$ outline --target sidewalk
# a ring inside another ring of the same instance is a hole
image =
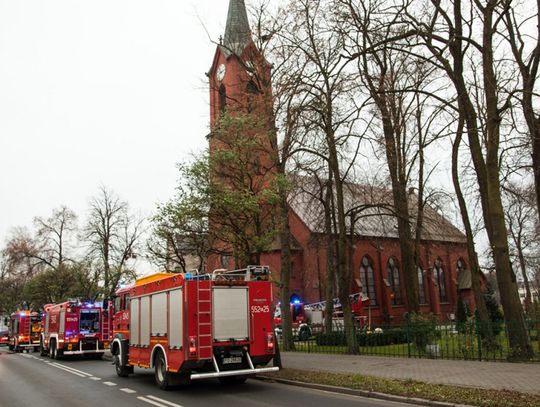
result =
[[[368,356],[360,356],[295,352],[281,352],[281,356],[283,368],[316,371],[324,371],[336,373],[351,373],[404,380],[409,379],[432,383],[501,390],[505,389],[538,395],[540,395],[540,364],[466,361],[396,358]]]

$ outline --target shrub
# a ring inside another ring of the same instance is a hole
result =
[[[338,332],[323,333],[319,333],[315,336],[316,344],[319,346],[346,346],[346,338],[344,332],[340,331]]]
[[[426,345],[431,344],[437,339],[440,334],[436,330],[436,321],[434,315],[426,316],[414,313],[408,315],[407,319],[404,322],[405,325],[404,329],[408,329],[410,339],[420,354],[426,353]]]
[[[360,346],[384,346],[396,344],[400,344],[407,343],[407,334],[403,329],[399,328],[392,329],[384,330],[381,332],[364,332],[357,335],[358,342]]]
[[[492,286],[488,283],[486,288],[486,292],[484,295],[486,305],[488,312],[492,325],[493,334],[496,336],[499,335],[503,328],[504,318],[503,314],[495,296],[495,292]]]
[[[407,334],[402,328],[395,328],[393,329],[384,330],[381,332],[362,332],[357,334],[357,339],[359,346],[383,346],[407,343]],[[316,344],[320,346],[346,346],[346,339],[343,331],[337,331],[339,332],[324,333],[320,333],[315,336]]]

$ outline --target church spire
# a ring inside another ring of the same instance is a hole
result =
[[[244,50],[251,41],[251,33],[244,0],[230,0],[227,20],[222,49],[225,52],[226,56],[233,54],[240,56]]]

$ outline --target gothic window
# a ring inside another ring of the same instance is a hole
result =
[[[418,279],[418,283],[419,301],[420,304],[426,304],[425,286],[424,283],[424,274],[421,266],[417,266]]]
[[[372,263],[368,257],[365,255],[362,259],[360,269],[360,278],[362,287],[362,291],[370,300],[370,306],[377,306],[377,297],[375,285],[374,272]]]
[[[219,88],[219,108],[220,112],[224,112],[226,108],[227,102],[227,96],[225,87],[222,83]]]
[[[434,273],[439,292],[439,296],[440,302],[448,302],[448,298],[447,294],[446,285],[445,274],[442,261],[439,257],[435,263]]]
[[[252,112],[254,110],[256,98],[255,97],[258,93],[258,89],[256,84],[252,81],[250,81],[247,86],[247,92],[248,104],[247,108],[248,112]]]
[[[388,260],[387,269],[387,279],[390,284],[391,289],[393,293],[392,304],[395,305],[402,305],[402,296],[400,278],[399,269],[396,259],[392,257]]]

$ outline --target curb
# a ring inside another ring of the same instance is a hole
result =
[[[387,394],[383,393],[357,389],[353,389],[335,386],[314,383],[302,382],[287,379],[277,378],[269,376],[256,376],[257,379],[301,387],[314,389],[331,392],[364,397],[396,402],[407,403],[424,406],[445,407],[473,407],[475,406],[468,405],[445,402],[428,400],[424,399]]]

